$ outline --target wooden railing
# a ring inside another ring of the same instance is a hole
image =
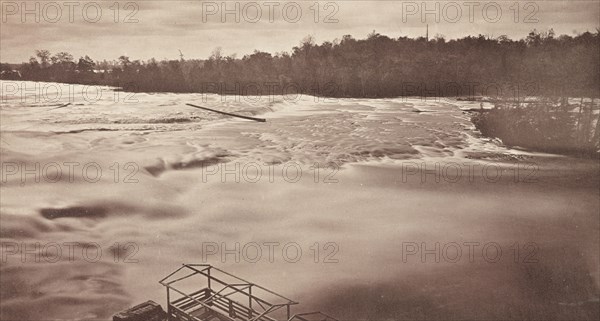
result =
[[[225,321],[278,321],[273,315],[277,311],[285,307],[286,320],[291,319],[291,306],[299,303],[263,287],[252,283],[214,267],[204,264],[185,264],[159,282],[167,288],[167,313],[172,320],[193,321],[204,321],[205,319],[194,316],[193,313],[202,313],[206,316],[215,317]],[[206,283],[206,287],[193,293],[186,293],[179,288],[175,288],[175,284],[194,276],[204,276]],[[271,302],[257,295],[257,291],[268,295],[280,302]],[[247,298],[245,304],[231,298],[232,294]],[[178,273],[184,269],[192,273],[175,278]],[[182,297],[174,300],[170,299],[172,291]],[[223,277],[234,279],[235,283],[224,282]],[[221,274],[219,278],[214,274]]]

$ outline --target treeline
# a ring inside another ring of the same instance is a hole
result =
[[[349,35],[335,41],[316,44],[311,37],[307,37],[289,53],[272,54],[258,51],[240,58],[225,56],[217,48],[207,60],[132,60],[124,55],[112,62],[94,62],[88,55],[75,60],[72,55],[63,52],[53,55],[45,50],[36,50],[36,56],[15,69],[8,65],[2,65],[2,78],[9,79],[107,85],[120,87],[128,91],[159,92],[206,92],[226,94],[293,94],[298,92],[323,96],[344,97],[387,97],[408,95],[425,96],[463,96],[478,95],[511,97],[530,96],[546,96],[597,97],[600,86],[600,34],[587,32],[573,37],[565,35],[557,36],[551,30],[544,32],[533,31],[521,40],[512,40],[505,36],[495,37],[473,36],[447,41],[440,35],[432,39],[403,37],[393,38],[373,32],[365,39],[356,39]]]
[[[506,146],[517,146],[540,151],[596,158],[600,156],[600,116],[597,112],[599,104],[598,99],[578,99],[570,102],[568,98],[544,97],[530,101],[517,103],[504,101],[496,101],[494,109],[475,112],[471,119],[479,131],[485,136],[500,138]]]

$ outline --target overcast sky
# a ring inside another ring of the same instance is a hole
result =
[[[235,54],[239,57],[257,50],[272,52],[291,51],[306,35],[312,35],[318,43],[351,34],[356,38],[364,38],[373,30],[391,37],[425,35],[427,23],[430,37],[440,34],[452,38],[481,34],[494,36],[507,35],[512,38],[523,38],[531,29],[546,30],[552,27],[557,34],[574,34],[587,31],[595,31],[600,25],[600,1],[443,1],[321,1],[315,5],[315,1],[181,1],[166,0],[158,1],[26,1],[7,1],[1,0],[0,61],[13,63],[27,61],[36,49],[49,49],[52,53],[67,51],[77,57],[88,54],[93,60],[115,59],[121,55],[127,55],[134,59],[178,59],[180,49],[187,59],[208,57],[215,47],[221,47],[225,55]]]

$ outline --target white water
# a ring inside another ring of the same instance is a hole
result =
[[[585,301],[597,299],[598,235],[597,165],[588,161],[507,149],[488,139],[481,139],[462,110],[471,103],[446,100],[433,101],[416,98],[323,100],[315,97],[240,97],[193,94],[121,94],[104,87],[101,100],[83,99],[83,86],[73,86],[73,95],[50,101],[24,100],[3,82],[0,113],[2,167],[0,240],[6,244],[21,244],[78,242],[78,251],[91,241],[100,245],[104,255],[99,262],[89,263],[78,254],[72,263],[63,253],[59,262],[32,262],[34,256],[9,255],[0,272],[1,319],[107,319],[123,308],[150,298],[164,304],[164,291],[157,281],[183,263],[201,263],[205,242],[226,243],[231,249],[236,243],[259,242],[299,243],[305,253],[299,263],[289,263],[280,255],[272,263],[264,259],[256,263],[211,257],[206,261],[303,302],[306,309],[321,309],[347,319],[447,319],[448,314],[460,319],[526,318],[532,314],[545,318],[595,315]],[[457,264],[402,260],[402,243],[498,242],[508,254],[512,243],[538,243],[540,263],[532,265],[515,264],[507,253],[499,264],[462,260]],[[428,165],[469,162],[500,165],[504,173],[532,162],[539,164],[538,183],[515,182],[510,173],[493,183],[476,174],[474,182],[434,182],[434,177],[414,175],[406,183],[401,179],[405,162]],[[233,175],[207,174],[222,164],[234,169],[256,163],[264,172],[259,182],[252,184],[244,174],[238,184]],[[237,119],[184,106],[187,102],[225,111],[268,118],[266,124]],[[324,264],[322,247],[316,264],[310,247],[317,242],[322,246],[329,241],[338,244],[337,264]],[[285,164],[297,164],[304,170],[301,178],[292,184],[280,173]],[[116,243],[137,243],[138,251],[115,254],[109,248]],[[56,179],[51,164],[59,164],[63,176]],[[38,174],[21,175],[38,164]],[[122,263],[127,255],[134,257],[139,263]],[[79,164],[71,177],[67,163]],[[93,163],[94,167],[85,176],[81,168]],[[102,169],[102,176],[95,182],[95,167]],[[314,163],[321,168],[315,184]],[[276,169],[270,182],[269,165]]]

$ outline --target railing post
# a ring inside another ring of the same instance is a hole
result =
[[[291,307],[289,303],[287,306],[287,320],[289,320],[291,316]]]
[[[167,321],[170,321],[171,319],[171,314],[170,293],[168,285],[166,288],[167,292]]]
[[[211,288],[211,268],[209,265],[208,269],[208,273],[207,271],[208,277],[208,286],[209,290],[213,290]]]
[[[249,319],[251,319],[253,315],[252,304],[252,284],[250,284],[249,289]]]

